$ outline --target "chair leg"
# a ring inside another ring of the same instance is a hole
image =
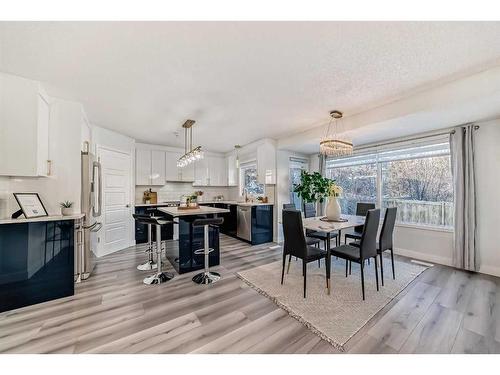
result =
[[[378,270],[378,265],[377,256],[376,254],[374,258],[375,264],[375,269],[376,283],[377,291],[379,291],[379,287]]]
[[[368,258],[368,265],[370,265],[370,258]]]
[[[353,262],[349,261],[349,275],[353,274],[352,273],[352,263]]]
[[[384,286],[384,282],[383,265],[383,253],[378,254],[380,255],[380,262],[381,278],[381,285]]]
[[[321,268],[321,259],[318,259],[318,268]]]
[[[286,260],[286,254],[284,254],[283,257],[282,272],[281,281],[281,285],[283,285],[284,280],[284,276]]]
[[[304,298],[306,298],[306,282],[307,278],[306,276],[307,268],[307,264],[305,260],[302,261],[303,265],[303,270],[304,286]]]
[[[365,296],[364,279],[364,261],[361,261],[360,264],[361,271],[361,275],[362,293],[362,297],[363,301],[365,300]]]
[[[345,260],[345,268],[346,266],[345,271],[345,276],[347,279],[348,275],[348,262],[349,264],[348,260]]]
[[[287,270],[287,275],[289,273],[291,261],[291,255],[290,253],[289,258]]]
[[[395,274],[394,259],[393,250],[391,247],[391,259],[392,265],[393,279],[395,279]]]

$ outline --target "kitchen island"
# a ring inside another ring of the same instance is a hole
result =
[[[212,217],[230,212],[229,210],[221,208],[199,206],[197,209],[190,209],[184,210],[177,207],[159,207],[157,210],[161,212],[168,218],[175,221],[178,225],[178,235],[172,240],[167,242],[167,247],[166,254],[167,258],[177,271],[180,274],[199,270],[204,268],[204,254],[194,254],[196,250],[204,248],[204,234],[203,227],[193,227],[191,223],[198,218]],[[209,263],[211,267],[220,264],[219,231],[219,227],[210,227],[209,238],[209,246],[214,249],[209,256]]]
[[[57,215],[30,219],[8,219],[0,220],[0,312],[6,311],[38,303],[69,296],[74,295],[74,275],[75,271],[74,260],[75,247],[81,243],[81,233],[79,234],[83,214],[76,214],[71,216],[61,216]]]

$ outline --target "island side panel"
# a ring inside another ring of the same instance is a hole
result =
[[[74,220],[64,220],[62,221],[36,222],[0,225],[0,312],[14,309],[59,298],[70,296],[74,294]]]
[[[179,274],[201,270],[204,268],[204,254],[195,254],[196,250],[204,248],[204,227],[192,227],[192,223],[196,218],[205,217],[198,215],[192,216],[183,216],[176,218],[179,223],[179,239],[177,244],[173,244],[169,241],[167,248],[167,258]],[[209,261],[210,267],[220,265],[220,251],[219,228],[215,227],[210,227],[209,236],[209,246],[214,249],[209,256]],[[214,215],[206,215],[206,217],[211,217]]]

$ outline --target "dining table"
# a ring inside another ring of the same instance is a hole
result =
[[[365,221],[365,216],[351,215],[341,215],[340,221],[328,221],[325,216],[320,216],[305,218],[303,220],[303,227],[308,230],[326,233],[327,237],[326,242],[327,251],[326,260],[326,273],[328,294],[330,294],[330,284],[331,262],[331,234],[338,231],[337,246],[340,246],[340,242],[342,231],[348,229],[364,225]]]

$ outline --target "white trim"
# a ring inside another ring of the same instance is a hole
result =
[[[485,265],[484,266],[480,266],[480,270],[479,273],[491,275],[495,276],[500,277],[500,267]]]
[[[396,223],[395,226],[398,227],[414,229],[419,230],[426,230],[439,232],[454,233],[454,229],[451,227],[444,227],[428,225],[419,224],[403,223]]]
[[[443,265],[452,266],[452,259],[450,258],[429,254],[426,254],[421,252],[400,248],[394,248],[394,252],[395,254],[419,260],[426,261]]]

